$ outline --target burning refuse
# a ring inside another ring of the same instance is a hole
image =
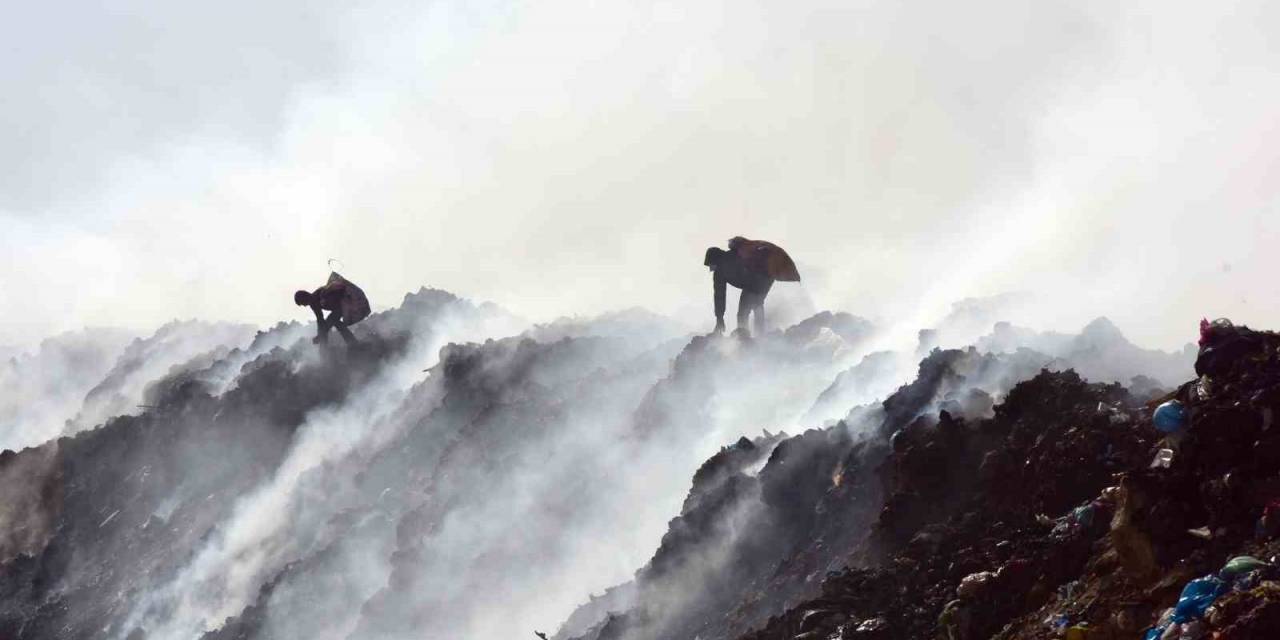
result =
[[[1190,359],[1172,368],[1110,334],[1102,351],[998,327],[1000,349],[933,349],[908,374],[884,356],[863,361],[874,330],[838,314],[818,314],[793,328],[752,338],[684,336],[660,318],[642,313],[529,327],[497,310],[425,289],[361,323],[361,349],[315,348],[298,325],[284,325],[169,367],[132,401],[145,409],[38,447],[0,456],[5,498],[0,636],[16,638],[392,638],[430,629],[438,637],[528,636],[529,629],[559,623],[558,640],[873,638],[1010,638],[1115,636],[1172,628],[1244,639],[1272,622],[1280,597],[1271,557],[1279,554],[1276,474],[1280,466],[1271,420],[1280,398],[1280,337],[1220,322],[1209,325],[1194,366],[1201,376],[1168,391],[1150,381],[1193,377]],[[803,420],[889,375],[901,375],[885,398],[840,409],[838,418],[804,426]],[[1205,576],[1221,576],[1194,611],[1173,605]],[[1085,380],[1072,369],[1111,374],[1111,380]],[[762,430],[776,424],[800,425],[793,435]],[[1054,353],[1015,346],[1032,341]]]

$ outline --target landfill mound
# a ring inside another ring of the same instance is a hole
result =
[[[1149,403],[1117,385],[1089,384],[1072,372],[1044,372],[1014,388],[992,418],[974,421],[943,413],[934,425],[918,422],[895,434],[882,476],[887,498],[866,542],[848,567],[824,575],[819,593],[741,637],[749,640],[868,638],[1209,638],[1280,638],[1280,574],[1275,563],[1280,544],[1280,434],[1272,425],[1280,399],[1280,335],[1227,326],[1206,329],[1196,367],[1200,377]],[[1171,399],[1183,405],[1185,424],[1153,426],[1152,409]]]
[[[181,340],[182,349],[239,339],[240,328],[215,326],[209,334],[185,335],[201,327],[187,323],[170,324],[153,338],[132,343],[103,381],[88,393],[90,398],[109,396],[117,403],[126,388],[140,387],[145,406],[106,420],[104,424],[21,451],[0,452],[0,524],[0,638],[77,638],[124,637],[131,608],[153,594],[232,514],[240,498],[276,471],[294,444],[296,432],[312,412],[337,405],[380,372],[381,363],[405,350],[411,335],[392,317],[370,319],[379,330],[357,351],[317,350],[307,341],[297,342],[297,325],[283,325],[259,334],[242,348],[219,347],[173,366],[144,357],[168,341]],[[480,316],[476,310],[446,293],[425,291],[407,298],[400,314],[422,320],[448,314]],[[160,378],[144,382],[133,374],[159,367]],[[227,367],[233,368],[234,385],[226,384]],[[414,321],[425,333],[429,320]]]
[[[746,632],[815,587],[817,576],[844,566],[844,558],[857,548],[881,503],[881,486],[877,479],[877,462],[888,454],[887,438],[876,436],[906,427],[922,415],[949,409],[965,415],[983,415],[991,410],[992,399],[1035,371],[1041,359],[984,354],[971,350],[934,351],[920,365],[917,377],[878,406],[852,410],[850,420],[793,436],[765,435],[754,440],[742,439],[707,462],[699,471],[678,517],[672,520],[658,550],[633,581],[585,605],[561,630],[557,637],[596,640],[622,638],[731,637]],[[631,606],[619,609],[621,593]],[[697,352],[686,351],[681,358],[692,358]]]
[[[847,367],[868,327],[848,314],[820,314],[796,329],[753,340],[681,336],[669,321],[639,309],[530,327],[488,305],[474,305],[444,292],[423,290],[357,326],[361,346],[316,348],[305,325],[290,322],[245,338],[236,331],[193,336],[170,351],[174,331],[200,330],[202,324],[176,324],[149,341],[134,342],[85,394],[123,412],[98,425],[0,458],[0,638],[394,638],[431,626],[440,637],[508,637],[540,620],[548,629],[566,616],[586,593],[621,581],[642,563],[698,468],[717,448],[765,425],[793,421],[841,368]],[[770,374],[753,385],[742,384],[767,366]]]
[[[843,419],[795,436],[742,439],[705,465],[654,555],[633,581],[606,591],[579,609],[559,630],[560,639],[603,640],[698,637],[707,640],[738,637],[769,622],[769,618],[821,593],[822,576],[853,566],[876,566],[893,551],[893,543],[947,512],[951,500],[968,495],[987,450],[996,445],[990,432],[968,444],[964,434],[989,420],[1010,423],[997,409],[1039,410],[1069,401],[1086,404],[1091,412],[1104,400],[1112,404],[1128,397],[1122,386],[1087,385],[1070,367],[1076,366],[1132,379],[1156,382],[1149,376],[1191,371],[1190,357],[1138,349],[1102,318],[1048,354],[1005,340],[1011,349],[986,352],[975,348],[928,351],[908,383],[881,400],[849,408],[846,402],[887,384],[908,354],[874,352],[840,375],[821,393],[806,418],[842,406]],[[700,355],[697,340],[677,359],[676,372],[695,367]],[[1051,471],[1070,463],[1072,452],[1045,452]],[[1120,456],[1121,443],[1078,455]],[[906,481],[912,472],[929,476],[917,485]],[[1046,509],[1053,514],[1063,498],[1055,495]],[[1057,384],[1017,384],[1029,380],[1058,380]],[[1100,389],[1091,395],[1069,395],[1078,389]],[[933,432],[949,434],[944,441],[929,441]],[[1104,420],[1120,420],[1119,413],[1108,413]],[[1089,477],[1088,487],[1104,481]],[[903,463],[910,473],[893,467]]]
[[[34,352],[17,354],[0,362],[0,385],[5,391],[0,397],[0,449],[20,450],[62,435],[71,435],[84,428],[90,428],[113,416],[138,413],[145,385],[167,374],[171,367],[184,365],[198,355],[220,349],[225,350],[246,342],[253,337],[253,330],[245,325],[215,324],[192,321],[166,323],[147,338],[135,337],[123,330],[103,328],[86,329],[45,339]]]
[[[1147,375],[1146,395],[1135,399],[1120,387],[1089,384],[1065,369],[1102,361],[1129,343],[1107,332],[1103,347],[1050,354],[1020,345],[1009,351],[973,348],[868,354],[879,328],[851,314],[822,312],[760,337],[685,335],[678,324],[640,309],[532,326],[496,308],[426,288],[356,326],[361,345],[316,347],[308,324],[284,323],[256,334],[238,326],[173,322],[148,339],[87,350],[85,369],[41,413],[71,418],[62,437],[0,456],[0,638],[224,639],[467,638],[518,637],[543,629],[562,639],[729,638],[776,631],[841,575],[895,576],[897,558],[972,534],[1039,529],[1109,486],[1111,472],[1039,435],[1078,427],[1071,414],[1112,425],[1112,435],[1092,438],[1089,452],[1120,466],[1145,462],[1156,435],[1142,432],[1147,397],[1179,359],[1121,358],[1115,375]],[[908,638],[931,632],[955,585],[941,585],[933,593],[888,598],[911,612],[893,620]],[[877,616],[832,605],[820,616],[800,614],[807,632],[830,633]],[[1059,486],[1019,470],[1019,486],[1004,475],[1032,452],[1051,473],[1073,477]],[[1035,502],[1013,495],[987,505],[977,492],[1010,490],[1038,487]],[[1009,604],[990,619],[1016,622],[1034,610]],[[971,511],[979,514],[953,533],[941,526]],[[1071,579],[1074,559],[1053,575]],[[1004,521],[987,519],[998,508],[1010,510]],[[816,408],[838,419],[810,420]]]

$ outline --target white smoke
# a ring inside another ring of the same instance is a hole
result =
[[[194,321],[174,321],[161,326],[155,333],[144,339],[136,339],[125,348],[103,380],[88,392],[79,411],[63,428],[64,435],[72,435],[81,430],[96,427],[109,417],[141,413],[146,407],[141,405],[147,385],[180,369],[206,366],[226,355],[232,349],[247,345],[255,331],[252,326]]]
[[[276,465],[259,472],[249,446],[238,449],[199,437],[147,455],[174,456],[193,478],[217,476],[214,469],[244,470],[253,481],[203,507],[206,491],[150,485],[165,498],[135,514],[110,509],[92,518],[127,540],[154,522],[188,528],[154,559],[172,554],[176,567],[147,558],[144,586],[107,625],[115,637],[190,638],[244,624],[250,636],[281,638],[399,638],[428,623],[441,638],[519,637],[535,629],[552,631],[592,594],[626,582],[649,560],[689,491],[690,478],[708,457],[739,438],[769,431],[798,432],[881,398],[910,377],[919,352],[867,352],[885,333],[848,314],[823,314],[757,339],[688,337],[680,324],[639,309],[530,327],[490,307],[474,308],[438,291],[408,295],[402,308],[372,317],[356,333],[415,336],[402,354],[379,364],[374,376],[337,401],[309,412]],[[240,328],[177,323],[130,347],[96,388],[120,398],[152,394],[162,406],[144,421],[116,424],[116,433],[181,419],[182,396],[169,394],[186,380],[200,381],[197,400],[250,392],[260,410],[273,411],[271,389],[239,386],[262,367],[284,365],[296,373],[339,364],[308,343],[312,324],[287,323],[252,336]],[[997,393],[1041,365],[1021,357],[1017,366],[964,369],[969,383]],[[703,569],[716,568],[752,511],[745,505],[720,542],[700,550]],[[9,536],[14,549],[39,550],[58,512],[36,507],[31,537]],[[253,443],[272,422],[267,416],[232,414],[245,424],[224,426],[229,437]],[[88,551],[64,578],[73,587],[104,570]],[[1019,334],[1013,345],[1066,345],[1053,335]],[[974,331],[986,320],[944,321],[944,332]],[[1103,327],[1093,339],[1107,351],[1120,343]],[[698,592],[698,584],[672,584],[673,594]],[[11,490],[10,499],[32,499],[39,492]],[[993,352],[1010,347],[991,336]],[[144,483],[147,469],[128,474]]]
[[[20,450],[25,447],[34,446],[62,433],[64,423],[74,417],[81,407],[88,392],[101,381],[129,340],[128,334],[122,330],[100,329],[87,329],[79,332],[64,334],[43,340],[34,352],[16,354],[0,362],[0,422],[0,449]]]
[[[400,421],[390,420],[411,388],[422,383],[422,366],[430,366],[440,347],[452,340],[480,339],[512,329],[507,320],[484,321],[475,317],[453,317],[448,311],[430,327],[421,327],[421,335],[430,337],[413,340],[403,356],[386,365],[377,375],[340,406],[313,411],[298,431],[287,457],[265,483],[239,499],[229,520],[221,524],[212,539],[167,585],[158,589],[139,605],[124,627],[125,636],[140,625],[156,638],[188,638],[218,628],[225,618],[237,615],[249,604],[263,583],[289,562],[297,559],[307,550],[297,548],[298,541],[308,536],[295,528],[309,524],[286,517],[301,479],[309,472],[339,460],[361,447],[378,448],[405,426]],[[312,514],[312,518],[325,519],[324,514]]]

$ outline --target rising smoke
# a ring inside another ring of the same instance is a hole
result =
[[[727,637],[765,619],[848,556],[803,557],[804,576],[769,574],[803,539],[848,552],[881,502],[874,467],[895,432],[990,414],[1014,384],[1046,368],[1153,390],[1190,377],[1189,329],[1203,314],[1267,324],[1280,316],[1280,299],[1268,294],[1275,262],[1275,148],[1264,141],[1274,115],[1277,9],[1267,3],[889,3],[411,3],[387,2],[186,9],[141,2],[132,11],[35,3],[0,28],[16,52],[0,64],[7,91],[0,130],[0,296],[17,307],[0,328],[0,343],[24,345],[65,330],[36,347],[0,348],[0,546],[0,636],[19,638],[520,638],[538,629],[567,638]],[[778,332],[749,341],[693,335],[711,326],[702,249],[737,233],[779,241],[798,259],[804,287],[776,288],[769,301]],[[316,348],[288,296],[337,255],[383,311],[358,326],[364,349]],[[424,282],[500,302],[513,312],[426,289],[386,305]],[[736,618],[708,622],[705,613],[745,603]],[[1143,350],[1126,341],[1118,327],[1170,352]]]
[[[1277,16],[1273,3],[1051,2],[1031,6],[1000,0],[945,7],[933,2],[770,2],[465,4],[309,3],[305,11],[132,5],[142,23],[100,8],[41,3],[0,25],[6,42],[28,43],[0,64],[8,90],[0,149],[3,177],[0,295],[24,304],[0,326],[0,344],[22,344],[89,324],[129,326],[140,335],[175,316],[272,324],[293,314],[287,293],[316,279],[325,259],[339,256],[376,302],[427,283],[497,302],[535,320],[640,305],[702,326],[707,320],[704,274],[695,267],[703,249],[737,233],[777,241],[796,257],[816,308],[845,309],[911,331],[936,324],[954,299],[1022,290],[1037,295],[1020,324],[1069,332],[1104,314],[1144,344],[1180,349],[1186,327],[1209,315],[1268,325],[1280,312],[1270,288],[1274,258],[1247,247],[1275,244],[1273,146],[1258,141],[1270,127]]]
[[[629,610],[634,638],[680,635],[709,610],[731,601],[796,542],[826,527],[852,537],[876,495],[856,493],[861,509],[809,508],[805,495],[826,490],[845,466],[854,488],[858,457],[881,450],[886,429],[946,409],[958,415],[984,415],[1013,384],[1046,366],[1110,367],[1122,376],[1184,377],[1188,363],[1142,351],[1096,324],[1077,338],[1003,329],[982,339],[1001,349],[933,352],[916,372],[916,350],[868,353],[884,331],[857,316],[823,313],[753,341],[685,335],[674,322],[640,309],[531,326],[491,305],[477,306],[442,292],[422,290],[358,326],[366,345],[356,350],[312,346],[305,325],[282,324],[253,336],[236,327],[180,323],[125,348],[85,397],[140,387],[146,407],[0,462],[0,474],[23,481],[6,483],[3,544],[16,594],[0,605],[0,627],[15,637],[39,637],[57,627],[73,637],[160,638],[396,638],[427,635],[452,638],[520,637],[537,628],[575,637]],[[707,637],[742,627],[782,601],[769,600],[750,616]],[[1040,353],[1028,347],[1082,343],[1101,347]],[[915,384],[879,406],[886,393],[914,378]],[[121,383],[123,371],[156,376]],[[803,593],[802,585],[787,584],[774,593]],[[964,324],[937,333],[959,336]],[[840,526],[822,513],[843,513]]]

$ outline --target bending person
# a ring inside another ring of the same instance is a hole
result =
[[[749,316],[754,313],[756,334],[762,334],[766,328],[764,309],[764,301],[775,281],[800,281],[800,276],[794,263],[784,250],[770,242],[751,240],[738,236],[729,240],[729,251],[712,246],[705,251],[704,264],[713,272],[714,306],[716,321],[715,332],[722,333],[725,329],[724,317],[727,284],[739,288],[741,292],[737,313],[737,329],[745,333],[748,329]]]
[[[348,328],[367,317],[370,313],[369,303],[363,291],[357,286],[333,271],[326,284],[312,292],[301,290],[294,292],[294,302],[299,306],[309,306],[315,314],[318,325],[318,334],[313,341],[317,344],[327,343],[329,329],[336,329],[349,346],[358,342]],[[327,318],[323,315],[323,311],[330,311]]]

